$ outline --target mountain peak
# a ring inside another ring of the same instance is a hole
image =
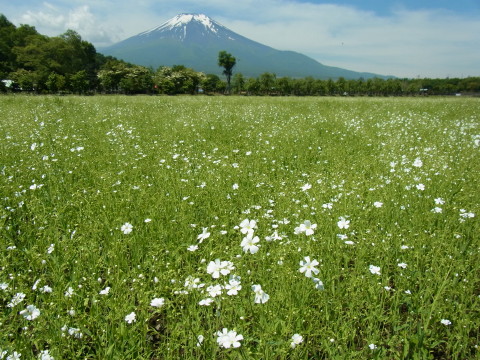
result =
[[[152,29],[145,31],[137,36],[148,36],[155,33],[166,32],[171,31],[178,32],[183,35],[182,38],[185,39],[187,32],[187,28],[194,24],[202,25],[206,30],[216,34],[218,32],[218,28],[222,26],[217,23],[208,16],[203,14],[187,13],[183,13],[175,16],[167,21],[161,25]]]

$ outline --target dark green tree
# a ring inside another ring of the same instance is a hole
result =
[[[16,28],[4,15],[0,14],[0,79],[5,79],[8,73],[14,70],[15,55],[12,53],[12,49],[14,42],[14,35],[16,31]]]
[[[260,90],[264,95],[268,95],[274,93],[275,91],[276,75],[268,72],[266,72],[261,74],[258,80],[259,80],[260,86]]]
[[[65,90],[66,81],[65,77],[54,72],[52,72],[48,77],[47,81],[46,82],[46,86],[50,92],[54,93]]]
[[[25,91],[34,91],[37,83],[36,74],[33,72],[22,68],[10,74],[11,79],[15,81],[16,84],[18,84],[20,90]]]
[[[235,66],[236,62],[236,58],[229,53],[225,51],[220,51],[218,55],[218,66],[222,67],[224,68],[223,73],[226,77],[227,83],[227,87],[226,92],[229,93],[230,91],[230,85],[231,79],[233,72],[233,67]]]
[[[213,74],[207,74],[205,78],[202,83],[202,87],[204,91],[206,94],[213,93],[217,91],[218,91],[218,86],[221,81],[219,77],[217,75]]]
[[[280,77],[282,78],[278,78],[276,82],[276,87],[281,95],[286,96],[286,95],[290,95],[292,91],[292,79],[288,77]]]
[[[72,91],[77,93],[79,94],[83,94],[87,92],[89,88],[89,82],[87,73],[85,70],[81,70],[74,74],[70,77],[70,86]]]
[[[245,79],[243,75],[244,74],[238,73],[234,75],[232,81],[232,88],[234,92],[234,93],[238,94],[244,91],[245,83]]]
[[[245,85],[245,88],[249,95],[258,95],[260,91],[260,85],[259,81],[255,78],[248,78]]]

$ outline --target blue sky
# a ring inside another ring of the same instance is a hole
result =
[[[159,25],[181,12],[204,13],[236,32],[251,39],[281,50],[292,50],[308,55],[324,64],[359,71],[413,78],[420,77],[455,77],[480,76],[480,0],[342,0],[338,1],[318,0],[145,0],[46,0],[0,0],[0,11],[16,24],[27,24],[35,26],[39,32],[51,36],[58,35],[69,29],[77,30],[82,37],[100,47],[119,41]]]

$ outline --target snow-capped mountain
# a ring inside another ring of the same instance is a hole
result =
[[[163,38],[173,38],[188,42],[203,40],[207,37],[212,36],[218,39],[235,40],[236,38],[236,34],[213,20],[207,16],[202,14],[179,14],[158,27],[152,29],[141,33],[134,37],[134,38],[147,40],[152,37]]]
[[[378,75],[367,73],[360,73],[339,68],[326,66],[304,55],[290,51],[279,51],[244,37],[232,31],[204,14],[179,14],[161,25],[146,31],[108,47],[98,50],[103,54],[113,56],[135,64],[156,68],[160,66],[184,65],[199,71],[220,75],[223,71],[217,64],[218,52],[224,50],[232,54],[238,60],[233,72],[238,72],[246,76],[257,76],[266,72],[275,73],[277,77],[286,76],[296,77],[337,78],[342,76],[347,79],[370,78]]]

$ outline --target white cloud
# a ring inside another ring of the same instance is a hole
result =
[[[285,3],[283,7],[271,8],[266,22],[258,19],[230,21],[226,18],[221,20],[233,30],[245,36],[278,49],[293,50],[306,54],[328,65],[343,67],[359,71],[366,71],[403,77],[436,77],[478,75],[478,64],[480,60],[480,19],[471,19],[443,11],[413,11],[399,10],[386,17],[344,6]],[[260,15],[266,10],[259,5],[256,9]]]
[[[72,9],[67,9],[44,2],[41,10],[34,11],[30,9],[21,15],[19,22],[35,26],[39,32],[52,36],[58,35],[69,29],[76,31],[85,39],[98,44],[105,43],[109,43],[120,40],[116,35],[105,27],[90,10],[88,5],[79,6]]]

